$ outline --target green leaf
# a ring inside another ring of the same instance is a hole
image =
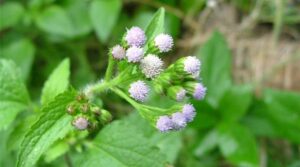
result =
[[[218,144],[222,153],[232,164],[243,167],[259,167],[258,151],[256,142],[254,136],[250,133],[248,129],[240,125],[236,124],[228,125],[230,124],[224,124],[218,127]]]
[[[55,35],[56,35],[68,38],[72,36],[73,29],[71,20],[70,19],[64,9],[58,6],[51,6],[47,8],[41,13],[41,14],[37,16],[36,21],[37,26],[42,30],[50,34]]]
[[[50,101],[57,95],[63,92],[67,89],[69,84],[70,70],[70,63],[69,59],[65,59],[59,64],[51,74],[47,81],[46,81],[42,91],[41,102],[43,104],[45,104]]]
[[[21,69],[22,73],[21,72],[21,77],[25,80],[27,79],[30,73],[32,64],[33,62],[35,50],[35,48],[33,44],[30,40],[26,39],[19,39],[5,46],[1,47],[0,46],[1,51],[0,53],[0,57],[4,57],[4,58],[13,60],[16,64]]]
[[[112,30],[115,25],[118,18],[121,10],[122,2],[119,0],[95,0],[91,3],[90,10],[90,17],[95,30],[98,37],[102,42],[106,42]]]
[[[98,135],[95,139],[92,147],[88,151],[88,152],[83,154],[80,162],[75,164],[81,167],[103,166],[116,167],[137,167],[141,166],[146,167],[164,167],[166,162],[164,156],[158,152],[158,148],[156,148],[138,131],[136,126],[125,121],[115,121],[104,128]]]
[[[52,101],[46,105],[42,109],[42,114],[39,119],[31,128],[27,133],[21,145],[18,157],[17,167],[30,167],[34,165],[40,157],[53,143],[59,139],[63,138],[72,128],[71,123],[72,117],[67,114],[65,110],[67,105],[75,99],[76,93],[74,90],[69,90],[59,95]]]
[[[19,112],[28,108],[29,106],[29,96],[25,86],[22,81],[20,77],[18,69],[14,63],[12,61],[0,59],[0,95],[1,93],[0,100],[0,129],[6,128],[14,119]]]
[[[247,111],[251,103],[252,95],[252,87],[248,85],[242,85],[240,86],[233,86],[228,89],[220,101],[219,108],[221,116],[222,114],[222,119],[225,121],[238,121]]]
[[[164,22],[165,14],[165,10],[164,8],[160,8],[154,15],[151,20],[148,24],[145,32],[148,39],[147,42],[146,47],[155,37],[155,36],[163,32],[164,32]]]
[[[223,36],[218,32],[214,32],[212,36],[196,54],[196,55],[200,56],[201,60],[202,60],[201,75],[204,84],[207,88],[207,95],[206,97],[209,103],[217,109],[219,101],[225,92],[231,84],[231,55],[229,49],[225,40]]]
[[[66,8],[66,11],[72,23],[73,29],[72,33],[74,37],[75,36],[82,36],[86,35],[92,31],[92,26],[89,15],[89,5],[88,1],[76,0],[72,0]]]
[[[7,2],[3,4],[1,4],[0,9],[0,30],[2,30],[9,27],[13,26],[18,23],[18,22],[21,18],[24,12],[24,8],[22,7],[20,3],[14,2]]]
[[[196,148],[195,150],[195,154],[198,156],[202,156],[208,152],[212,150],[218,146],[218,132],[215,130],[211,130],[213,131],[209,132],[199,144]]]
[[[300,127],[300,102],[299,104],[300,95],[299,93],[276,90],[268,89],[264,91],[264,96],[265,108],[264,112],[266,116],[272,123],[275,128],[277,133],[281,136],[297,143],[300,143],[300,133],[299,135]]]

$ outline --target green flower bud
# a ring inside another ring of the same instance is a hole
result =
[[[112,121],[112,116],[109,111],[102,109],[101,112],[100,118],[101,122],[105,123],[104,124],[109,122]]]
[[[182,101],[186,96],[186,91],[183,87],[179,86],[173,86],[169,88],[168,87],[167,94],[168,96],[177,101]]]
[[[80,106],[81,112],[86,113],[89,111],[89,104],[87,103],[85,103]]]

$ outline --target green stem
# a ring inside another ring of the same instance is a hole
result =
[[[112,76],[115,63],[115,61],[114,61],[112,56],[110,55],[109,54],[108,65],[105,75],[105,81],[108,82],[111,78]]]
[[[140,104],[136,102],[127,95],[122,91],[119,89],[115,87],[112,87],[111,90],[118,95],[124,99],[129,103],[135,108],[138,109],[140,108]]]
[[[283,23],[284,8],[285,2],[284,4],[283,0],[275,0],[275,5],[276,11],[274,19],[275,19],[274,22],[273,38],[276,45],[278,41],[278,40],[280,36],[281,31]]]

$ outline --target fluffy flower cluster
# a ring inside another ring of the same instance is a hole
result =
[[[194,118],[196,114],[195,109],[192,104],[186,104],[182,107],[182,111],[173,113],[171,116],[164,115],[159,117],[156,123],[156,128],[162,132],[166,132],[174,130],[179,130],[183,128],[187,125],[187,123],[191,122]]]
[[[147,84],[146,80],[152,82],[151,87],[153,87],[156,93],[166,96],[178,102],[186,101],[190,97],[198,100],[202,100],[205,97],[206,89],[204,85],[198,82],[201,69],[201,61],[194,56],[189,56],[181,58],[164,70],[164,63],[160,57],[161,54],[171,51],[174,45],[173,39],[170,35],[163,33],[159,34],[148,42],[144,31],[138,27],[133,27],[128,29],[123,38],[122,44],[113,47],[110,52],[115,61],[122,61],[131,71],[126,75],[133,76],[125,82],[129,82],[128,89],[128,93],[131,98],[139,102],[145,102],[150,94],[150,88]],[[193,120],[196,114],[195,108],[190,104],[185,104],[179,110],[174,108],[174,111],[167,111],[159,117],[157,113],[152,115],[150,110],[155,110],[155,108],[146,108],[145,118],[150,113],[149,120],[152,121],[156,121],[156,128],[162,132],[166,132],[174,130],[179,130],[185,127],[190,122]]]

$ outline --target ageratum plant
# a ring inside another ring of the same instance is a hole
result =
[[[109,61],[105,77],[97,83],[91,84],[84,88],[78,98],[79,100],[72,102],[67,109],[68,113],[74,117],[73,126],[79,130],[92,130],[111,120],[111,116],[109,112],[103,108],[99,108],[93,103],[99,94],[109,91],[113,92],[128,102],[147,120],[161,132],[167,132],[184,128],[188,123],[192,121],[196,114],[196,111],[192,104],[188,103],[190,97],[199,100],[203,99],[205,95],[206,89],[200,82],[199,76],[200,74],[201,62],[194,56],[189,56],[181,58],[172,64],[165,68],[165,64],[162,59],[163,54],[172,50],[174,43],[173,39],[170,35],[163,33],[158,34],[152,39],[146,36],[145,32],[141,28],[134,26],[127,30],[122,39],[121,44],[116,45],[111,48],[108,55]],[[144,104],[148,100],[151,90],[162,96],[166,96],[176,101],[177,104],[168,108],[161,108]]]
[[[68,60],[63,61],[50,77],[43,89],[41,113],[36,122],[27,124],[32,125],[28,130],[22,142],[18,156],[17,167],[24,167],[34,166],[45,152],[52,151],[48,148],[59,149],[61,144],[67,144],[67,149],[55,150],[55,155],[49,157],[56,157],[65,154],[68,162],[68,150],[74,147],[78,153],[86,149],[91,150],[96,147],[99,155],[105,152],[110,152],[119,159],[126,158],[126,164],[130,166],[154,166],[161,166],[166,162],[157,151],[144,142],[144,138],[137,133],[131,132],[124,133],[129,125],[122,125],[117,121],[113,121],[112,112],[103,105],[99,105],[99,101],[103,97],[108,96],[113,93],[126,101],[150,124],[163,134],[170,132],[178,131],[186,127],[188,123],[193,121],[197,111],[190,101],[192,99],[201,100],[205,97],[206,91],[206,87],[202,84],[200,79],[201,63],[195,56],[189,56],[183,57],[168,65],[163,60],[165,54],[171,51],[174,47],[174,41],[172,37],[163,31],[163,26],[164,10],[160,9],[154,16],[145,31],[139,27],[134,26],[126,30],[120,42],[111,47],[108,51],[108,65],[104,76],[95,83],[89,83],[80,90],[76,90],[72,88],[66,89],[67,85],[64,86],[60,85],[60,78],[57,78],[58,75],[70,75],[61,71],[65,67],[69,68],[69,64]],[[167,98],[173,101],[172,105],[164,108],[148,103],[151,99],[150,94],[155,94],[159,97],[163,98]],[[107,154],[103,154],[100,160],[96,160],[82,161],[83,166],[94,166],[99,164],[89,164],[100,161],[107,163]],[[148,153],[148,156],[155,161],[140,160],[140,154]],[[135,143],[132,147],[124,148],[118,144],[124,140],[127,144]],[[119,163],[119,161],[113,161],[108,164]],[[124,149],[128,151],[128,155],[124,153]],[[111,133],[110,129],[114,129],[115,132]],[[127,158],[132,160],[127,162]]]

